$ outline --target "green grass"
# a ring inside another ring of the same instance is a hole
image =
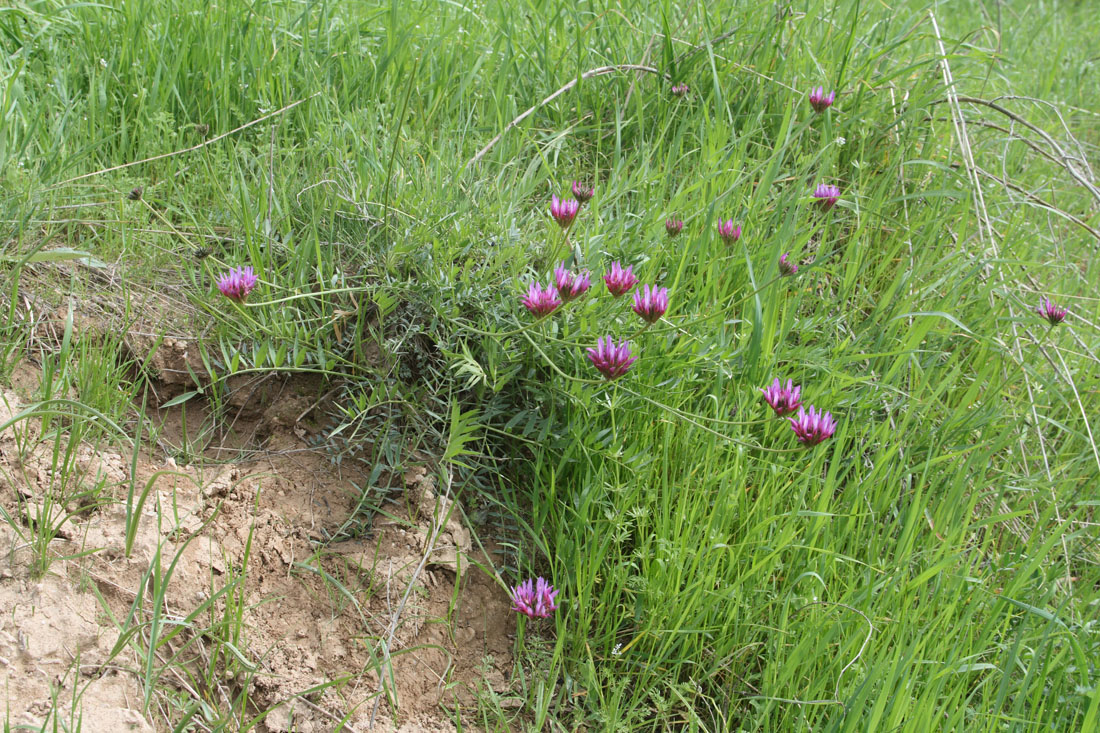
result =
[[[1100,98],[1094,79],[1096,10],[1089,2],[859,3],[564,3],[114,2],[70,5],[49,0],[0,9],[0,264],[7,277],[2,375],[32,347],[19,284],[56,247],[82,250],[137,283],[185,297],[205,317],[204,358],[212,373],[320,371],[344,390],[334,445],[371,442],[367,462],[396,464],[412,444],[452,466],[467,510],[482,506],[483,530],[515,544],[503,582],[541,573],[561,588],[562,607],[545,639],[528,638],[516,670],[527,706],[507,712],[487,693],[479,726],[576,730],[1090,730],[1100,725],[1096,499],[1100,306],[1096,177]],[[667,317],[641,334],[635,316],[597,283],[586,298],[535,325],[518,304],[528,281],[547,278],[560,252],[600,274],[615,259],[671,291]],[[129,425],[134,385],[106,344],[60,344],[40,358],[50,379],[99,413]],[[804,399],[838,417],[836,437],[805,451],[761,403],[757,389],[779,375],[803,385]],[[619,383],[599,384],[583,350],[605,334],[632,338],[640,360]],[[547,215],[548,199],[577,178],[595,183],[597,196],[579,215],[566,250]],[[510,121],[590,68],[626,63],[651,65],[692,91],[677,102],[660,76],[626,71],[585,79],[511,129]],[[243,308],[219,299],[212,280],[229,265],[253,265],[262,283]],[[1070,308],[1069,320],[1051,329],[1032,312],[1041,292]],[[813,115],[804,94],[817,83],[841,91],[827,115]],[[824,215],[808,199],[819,181],[841,186],[842,203]],[[716,237],[716,220],[734,217],[746,233],[733,247]],[[779,280],[776,259],[785,251],[802,264],[796,278]],[[675,213],[687,222],[680,238],[666,239],[662,222]],[[235,641],[230,602],[217,637]],[[469,161],[498,133],[503,136],[477,164]],[[949,101],[944,60],[961,101]],[[245,704],[221,712],[239,722]],[[97,291],[80,279],[78,297]]]

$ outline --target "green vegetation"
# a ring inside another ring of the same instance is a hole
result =
[[[105,290],[137,310],[148,289],[174,293],[204,315],[203,360],[212,374],[318,372],[342,397],[329,437],[335,451],[366,442],[369,463],[396,465],[412,447],[436,457],[479,532],[513,546],[500,588],[540,574],[561,590],[553,623],[528,624],[515,663],[525,706],[506,710],[486,699],[475,724],[486,729],[767,731],[1100,730],[1100,551],[1097,526],[1100,412],[1100,178],[1100,100],[1094,32],[1100,9],[1087,2],[868,3],[826,0],[768,3],[253,2],[20,0],[0,10],[0,269],[4,276],[0,378],[32,352],[47,375],[30,416],[56,448],[59,481],[66,475],[68,437],[122,444],[150,439],[134,407],[144,354],[126,355],[117,342],[43,345],[22,304],[50,261],[74,266],[51,286],[89,302]],[[806,449],[762,401],[759,389],[777,377],[802,385],[803,402],[831,412],[840,425],[831,440]],[[537,322],[519,305],[523,292],[565,258],[594,272],[590,293]],[[613,260],[669,290],[670,310],[648,330],[598,279]],[[233,648],[240,636],[240,577],[236,574],[188,619]],[[622,379],[604,384],[584,353],[606,334],[631,339],[638,360]],[[141,644],[147,690],[158,684],[155,628],[161,619],[136,602],[118,645]],[[565,241],[548,207],[576,179],[596,187]],[[214,280],[230,266],[252,266],[261,283],[242,306],[219,296]],[[27,527],[8,514],[48,569],[49,526]],[[1065,323],[1051,327],[1034,312],[1041,294],[1070,309]],[[809,195],[819,182],[839,185],[841,202],[823,213]],[[816,85],[839,90],[835,106],[816,115],[805,96]],[[226,731],[250,719],[240,699],[221,711]],[[734,245],[718,237],[717,221],[733,217],[745,230]],[[663,222],[674,214],[686,222],[678,238],[667,237]],[[777,261],[787,251],[800,270],[780,278]],[[588,75],[583,72],[624,63],[649,67]],[[201,395],[218,408],[224,379]],[[147,579],[158,599],[169,577]]]

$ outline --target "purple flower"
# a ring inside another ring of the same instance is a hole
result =
[[[565,268],[565,264],[563,261],[554,271],[556,289],[563,302],[567,302],[581,296],[589,289],[591,284],[589,270],[573,272]]]
[[[594,187],[584,185],[577,181],[574,181],[572,185],[572,191],[573,195],[580,204],[585,204],[594,197]]]
[[[625,294],[638,282],[632,271],[632,266],[628,266],[625,271],[617,260],[611,264],[609,271],[604,274],[603,277],[609,291],[613,296],[618,297]]]
[[[779,418],[793,413],[801,407],[800,395],[801,387],[793,385],[792,381],[788,379],[785,388],[781,383],[777,377],[768,388],[760,388],[764,399],[771,407]]]
[[[550,210],[553,217],[562,228],[568,228],[573,222],[581,205],[577,200],[571,199],[558,199],[557,195],[552,195],[552,201]]]
[[[812,88],[809,94],[808,98],[811,105],[816,112],[821,113],[833,104],[835,97],[835,91],[831,91],[826,94],[822,86],[816,88]]]
[[[689,88],[687,84],[679,84],[671,87],[670,92],[674,97],[681,98],[687,95],[689,91]]]
[[[630,353],[630,344],[624,340],[615,345],[611,336],[598,339],[596,348],[589,348],[587,352],[588,358],[607,380],[614,380],[625,374],[636,360]]]
[[[807,446],[816,445],[831,437],[835,432],[837,425],[829,412],[820,413],[813,406],[806,409],[800,407],[797,415],[788,419],[799,441]]]
[[[675,237],[679,235],[683,229],[684,221],[670,218],[665,221],[665,226],[668,236]]]
[[[554,600],[559,591],[553,589],[552,585],[542,577],[538,577],[537,580],[529,579],[512,588],[510,594],[512,602],[512,610],[522,613],[531,618],[548,618],[558,607]]]
[[[736,225],[732,219],[726,221],[718,220],[718,230],[721,237],[729,244],[737,242],[740,238],[742,234],[742,229],[740,225]]]
[[[217,287],[223,295],[231,299],[243,302],[256,285],[258,280],[251,266],[240,268],[234,268],[217,280]]]
[[[838,201],[840,197],[840,190],[838,186],[827,184],[819,184],[811,196],[816,199],[822,210],[827,211],[833,207]]]
[[[529,287],[526,297],[521,301],[528,311],[538,318],[548,315],[557,309],[562,303],[558,296],[558,292],[554,288],[549,286],[544,289],[537,283],[532,283]]]
[[[778,267],[779,271],[782,276],[793,276],[798,270],[798,265],[792,262],[788,261],[788,257],[789,253],[783,253],[778,260]]]
[[[1058,306],[1048,298],[1042,297],[1036,311],[1039,315],[1045,319],[1052,325],[1056,325],[1062,322],[1068,313],[1067,309]]]
[[[634,296],[633,311],[649,324],[657,322],[664,314],[668,307],[668,289],[645,285],[642,289],[636,292]]]

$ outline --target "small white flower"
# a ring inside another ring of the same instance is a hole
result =
[[[843,146],[847,143],[846,138],[842,136],[838,136],[835,141],[836,146]]]

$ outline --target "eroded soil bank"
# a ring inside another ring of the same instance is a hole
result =
[[[9,723],[39,726],[53,714],[71,725],[79,719],[84,733],[168,730],[190,706],[201,722],[204,707],[245,710],[244,721],[266,713],[255,729],[265,731],[393,730],[451,731],[457,718],[476,727],[476,700],[491,690],[507,704],[515,623],[505,590],[494,574],[493,545],[475,542],[428,461],[409,460],[382,512],[364,515],[362,503],[369,476],[361,463],[335,463],[317,444],[311,414],[323,397],[315,379],[273,378],[229,385],[230,419],[212,433],[209,408],[198,398],[160,409],[183,391],[189,343],[168,338],[149,362],[157,372],[145,404],[159,438],[133,456],[114,446],[80,444],[66,454],[66,440],[43,434],[40,416],[18,421],[0,434],[0,504],[11,521],[0,523],[0,659]],[[24,363],[1,394],[0,425],[19,413],[32,397],[36,367]],[[127,554],[127,506],[132,481],[137,496],[150,487]],[[173,447],[198,443],[203,459],[184,464],[173,455]]]

